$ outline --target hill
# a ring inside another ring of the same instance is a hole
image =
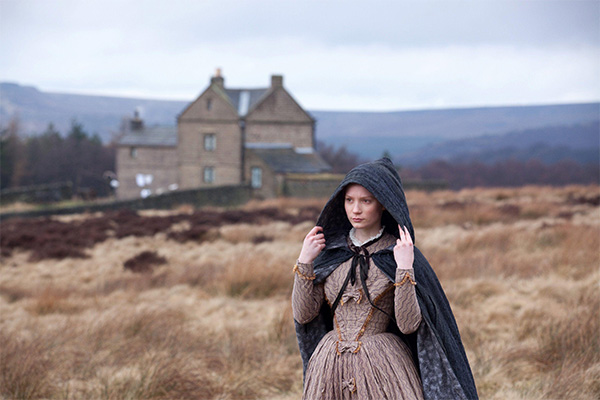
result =
[[[600,104],[596,103],[576,104],[493,107],[433,110],[386,112],[329,112],[317,111],[312,113],[317,119],[317,137],[326,143],[334,143],[345,146],[352,152],[358,153],[367,158],[380,157],[385,150],[398,158],[421,149],[426,153],[431,145],[459,139],[470,139],[478,137],[485,137],[528,130],[554,129],[558,127],[568,127],[576,125],[586,125],[600,120]],[[539,139],[544,143],[543,134]]]
[[[498,140],[503,143],[513,141],[518,144],[523,136],[520,132],[529,132],[525,136],[535,137],[534,144],[553,147],[565,146],[569,149],[575,149],[571,140],[558,144],[546,141],[546,133],[555,130],[569,130],[570,134],[580,126],[586,142],[595,141],[595,146],[588,153],[598,147],[598,139],[590,135],[590,129],[586,128],[600,120],[600,103],[575,104],[493,107],[389,112],[367,112],[309,111],[317,119],[317,139],[328,144],[341,145],[367,159],[377,158],[387,151],[402,162],[411,163],[428,156],[433,145],[436,153],[446,158],[461,157],[460,152],[445,153],[457,146],[481,147],[484,151],[497,150],[494,135],[512,134]],[[155,100],[55,93],[41,91],[32,86],[24,86],[14,83],[0,83],[0,120],[4,126],[11,118],[18,117],[22,133],[33,134],[43,132],[51,122],[59,132],[66,132],[74,118],[89,132],[98,134],[106,143],[118,132],[122,119],[129,116],[138,108],[147,125],[176,125],[176,117],[187,105],[188,101]],[[588,159],[589,155],[577,155],[580,160]]]
[[[496,135],[487,135],[471,138],[451,140],[433,144],[422,149],[397,157],[397,161],[404,165],[419,166],[434,160],[444,160],[450,162],[468,162],[477,161],[489,164],[509,159],[524,161],[536,159],[548,164],[566,160],[570,160],[585,164],[600,162],[599,134],[600,130],[600,121],[596,121],[590,123],[567,126],[551,126],[517,131]]]
[[[13,83],[0,83],[0,120],[4,126],[9,119],[14,117],[18,118],[21,130],[26,134],[37,134],[43,132],[51,122],[57,130],[64,133],[69,129],[72,119],[76,120],[83,125],[86,131],[97,134],[106,142],[110,141],[114,134],[119,130],[122,118],[133,115],[135,109],[139,109],[147,124],[176,125],[176,116],[188,103],[184,101],[152,100],[145,99],[112,97],[43,92],[32,86],[23,86]]]

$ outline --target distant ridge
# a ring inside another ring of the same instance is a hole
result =
[[[345,145],[350,151],[361,154],[368,158],[380,157],[385,151],[400,158],[405,155],[447,141],[541,129],[579,125],[583,126],[600,121],[600,103],[582,103],[576,104],[463,108],[435,110],[385,112],[312,112],[317,120],[317,138],[329,144]],[[411,163],[416,160],[412,158]]]
[[[317,139],[328,144],[341,145],[367,159],[377,158],[387,151],[395,158],[418,163],[420,158],[425,158],[432,145],[438,146],[436,151],[444,153],[448,149],[462,144],[449,144],[444,151],[444,142],[470,139],[483,136],[514,134],[507,140],[518,141],[516,132],[537,131],[536,143],[544,144],[544,130],[574,127],[585,127],[586,142],[594,141],[594,132],[589,125],[600,121],[600,103],[577,104],[461,108],[434,110],[379,112],[309,111],[317,120],[316,131]],[[18,118],[22,132],[28,134],[40,134],[52,123],[62,134],[68,130],[73,119],[81,123],[87,132],[96,133],[106,142],[110,141],[119,130],[123,118],[132,116],[135,109],[139,109],[146,125],[175,125],[177,116],[193,99],[186,101],[155,100],[43,92],[32,86],[25,86],[14,83],[0,83],[0,125],[5,126],[11,118]],[[482,138],[486,151],[493,150],[494,142]]]
[[[138,108],[147,125],[176,125],[176,116],[189,103],[184,101],[155,100],[88,95],[54,93],[41,91],[32,86],[24,86],[14,83],[0,83],[0,120],[4,126],[9,119],[14,117],[18,118],[22,131],[27,134],[39,134],[45,130],[51,122],[59,132],[63,133],[68,130],[73,119],[83,124],[85,130],[90,133],[96,133],[106,142],[110,141],[113,135],[117,133],[123,118],[133,116],[134,110]]]
[[[569,125],[592,122],[600,119],[600,103],[578,103],[574,104],[509,106],[439,109],[408,111],[378,112],[345,112],[315,111],[311,113],[317,118],[320,131],[327,137],[359,137],[365,135],[365,128],[370,125],[369,135],[380,137],[438,137],[448,139],[464,138],[492,134],[557,125]]]
[[[395,159],[403,165],[420,166],[434,160],[443,160],[455,163],[466,163],[474,161],[491,164],[508,159],[523,161],[535,159],[548,164],[569,160],[584,164],[592,163],[600,164],[600,121],[596,120],[587,124],[582,124],[567,126],[560,125],[548,127],[537,128],[495,135],[485,135],[472,138],[456,139],[434,144],[413,152],[401,156]]]

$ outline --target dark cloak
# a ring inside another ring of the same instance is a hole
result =
[[[477,399],[478,395],[472,374],[451,308],[435,273],[419,249],[415,245],[413,266],[417,284],[415,288],[422,315],[422,321],[417,331],[409,335],[402,334],[392,320],[388,330],[398,335],[408,344],[421,377],[425,399]],[[314,262],[315,284],[320,284],[342,263],[352,257],[353,253],[348,247],[346,237],[352,226],[345,215],[344,203],[345,187],[353,183],[360,184],[376,197],[385,208],[382,218],[382,224],[389,233],[399,238],[398,224],[407,227],[415,244],[415,237],[399,175],[389,159],[384,158],[374,162],[361,165],[350,171],[334,192],[319,216],[317,225],[322,227],[326,240],[326,246]],[[309,323],[301,324],[295,321],[297,337],[305,371],[312,353],[324,335],[333,328],[331,310],[325,301],[319,315]],[[373,262],[391,281],[395,281],[396,264],[393,255],[393,245],[372,255]]]

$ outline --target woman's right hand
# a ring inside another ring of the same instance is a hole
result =
[[[323,232],[323,227],[315,226],[306,236],[304,240],[302,249],[298,260],[300,263],[307,264],[312,263],[314,260],[325,247],[325,238]]]

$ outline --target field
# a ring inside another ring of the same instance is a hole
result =
[[[234,210],[180,208],[172,211],[122,212],[27,220],[7,220],[1,225],[0,304],[0,399],[298,399],[301,393],[302,367],[294,336],[290,305],[292,266],[300,250],[302,238],[311,227],[325,200],[280,199],[253,203]],[[453,308],[482,399],[600,399],[600,188],[596,186],[572,186],[563,188],[536,187],[407,193],[417,243],[436,271]]]

